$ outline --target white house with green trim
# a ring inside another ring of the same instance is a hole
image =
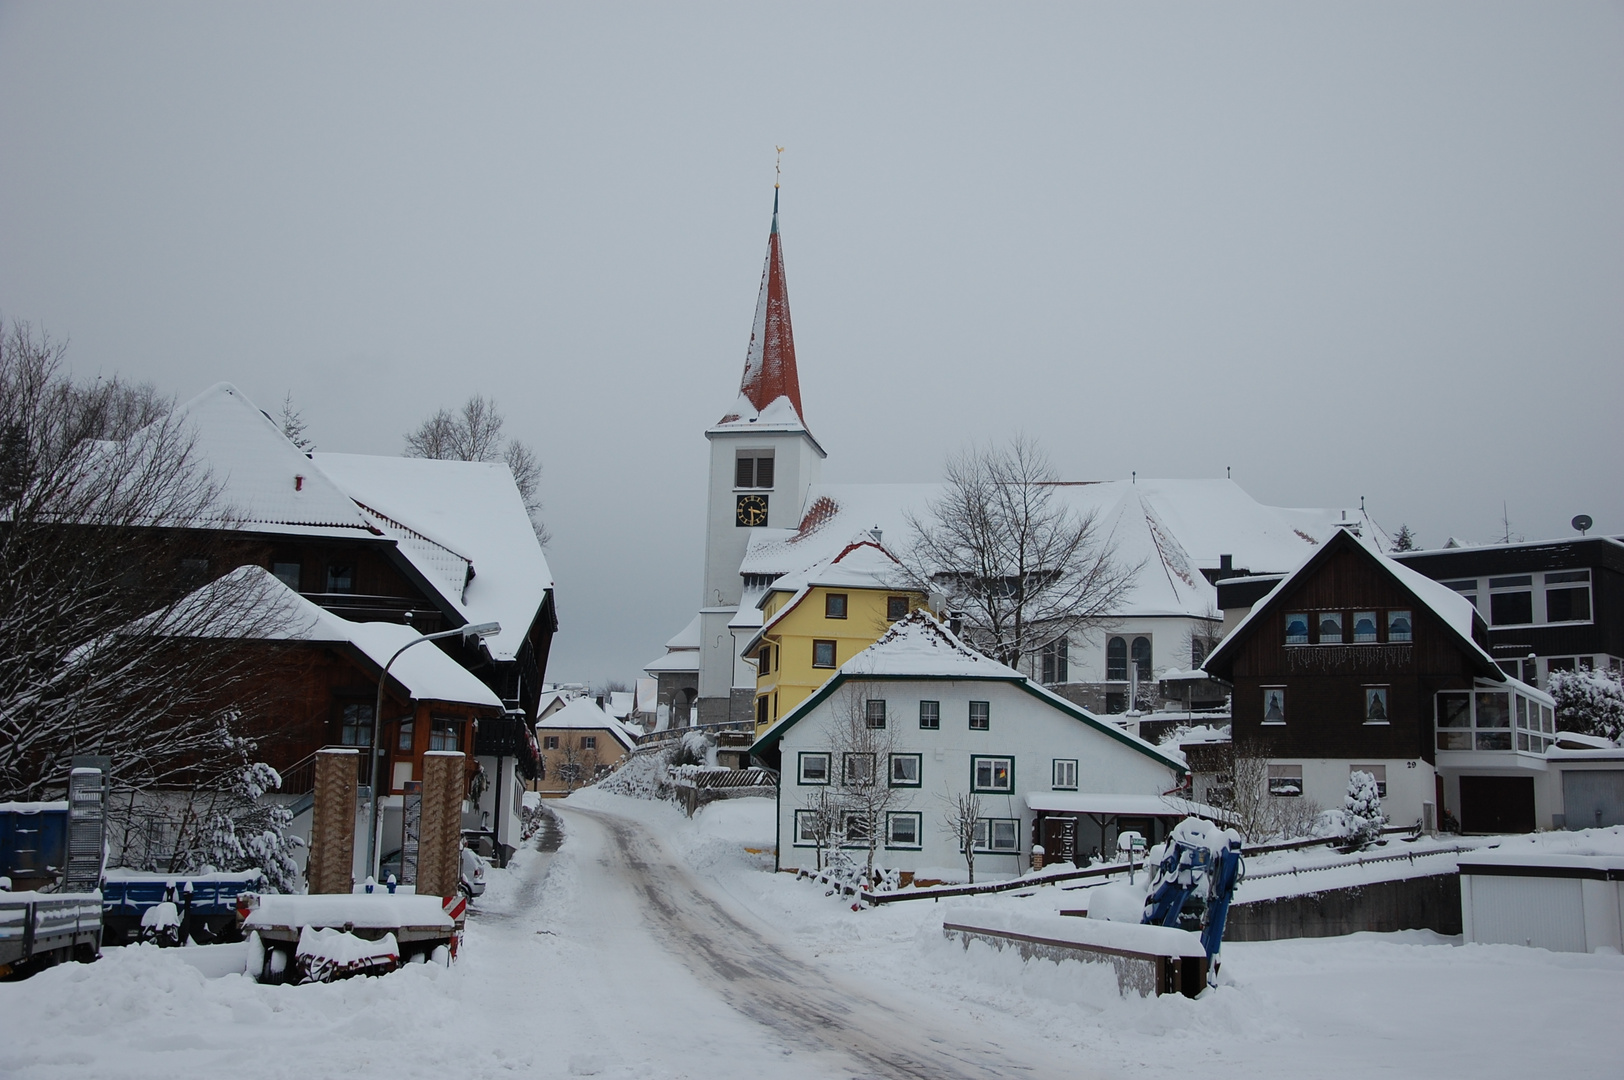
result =
[[[933,870],[962,871],[965,862],[943,820],[948,800],[961,793],[976,793],[982,802],[976,849],[976,875],[1007,876],[1026,868],[1046,816],[1070,823],[1073,846],[1092,836],[1107,854],[1124,806],[1143,817],[1177,819],[1188,804],[1164,795],[1182,783],[1183,764],[1159,749],[1049,691],[1013,669],[975,652],[924,611],[915,611],[839,669],[827,683],[762,734],[753,747],[753,756],[782,772],[778,800],[778,868],[812,867],[818,843],[806,808],[821,788],[839,795],[841,778],[853,769],[881,769],[897,795],[880,826],[878,864],[930,877]],[[838,734],[856,707],[868,726],[886,728],[886,762],[844,762]],[[1091,816],[1101,830],[1079,842],[1078,828]],[[860,835],[846,837],[845,847],[867,849]]]

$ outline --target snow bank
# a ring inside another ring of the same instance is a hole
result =
[[[245,923],[247,929],[277,926],[302,927],[351,927],[392,929],[406,926],[419,927],[451,928],[453,923],[443,910],[440,898],[407,894],[357,893],[346,895],[264,895]]]

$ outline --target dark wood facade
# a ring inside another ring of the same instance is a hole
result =
[[[1261,741],[1270,755],[1285,758],[1416,759],[1434,763],[1433,700],[1439,689],[1471,689],[1473,676],[1500,674],[1352,536],[1340,532],[1271,600],[1213,654],[1205,669],[1233,686],[1233,738],[1238,742]],[[1376,613],[1377,641],[1353,643],[1353,617],[1360,612]],[[1274,687],[1284,691],[1284,722],[1265,722],[1265,693]],[[1287,643],[1287,618],[1306,613],[1310,633],[1305,643]],[[1322,642],[1318,629],[1323,614],[1341,615],[1342,641]],[[1389,612],[1409,613],[1410,641],[1390,640]],[[1384,722],[1369,719],[1367,690],[1385,689]],[[1474,622],[1473,635],[1479,645],[1487,644],[1480,618]]]

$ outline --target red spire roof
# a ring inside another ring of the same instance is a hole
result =
[[[759,414],[779,398],[787,398],[800,422],[804,425],[778,219],[778,194],[775,186],[774,207],[766,261],[741,386],[741,395]]]

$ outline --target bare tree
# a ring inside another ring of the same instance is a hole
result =
[[[1216,773],[1194,792],[1196,799],[1224,812],[1230,823],[1250,843],[1292,838],[1310,833],[1322,813],[1320,805],[1301,794],[1299,780],[1294,790],[1290,781],[1280,781],[1279,791],[1270,790],[1270,748],[1266,742],[1254,738],[1228,744],[1224,762],[1228,771]]]
[[[838,834],[843,820],[843,806],[837,794],[831,791],[827,785],[811,788],[803,797],[796,825],[798,839],[811,838],[816,849],[816,869],[822,871],[825,866],[825,854]],[[810,827],[802,830],[801,821],[807,822]]]
[[[969,883],[974,884],[974,859],[977,822],[983,817],[981,800],[978,795],[968,792],[955,792],[950,789],[936,796],[944,805],[939,825],[945,833],[953,838],[957,849],[966,861]]]
[[[252,582],[219,573],[233,564],[231,519],[182,422],[150,387],[107,378],[77,383],[66,372],[63,348],[23,323],[0,328],[0,657],[0,798],[39,798],[62,785],[74,754],[109,755],[118,789],[193,783],[232,765],[219,728],[233,717],[255,717],[248,684],[263,656],[237,647],[267,618]]]
[[[942,590],[948,610],[961,614],[966,640],[998,660],[1014,667],[1056,640],[1106,624],[1131,589],[1138,567],[1123,566],[1095,513],[1079,513],[1057,498],[1059,480],[1040,446],[1021,436],[1005,445],[976,446],[948,460],[944,491],[923,517],[909,517],[913,543],[903,558],[906,578],[915,588]]]
[[[543,506],[538,495],[541,465],[533,450],[517,439],[509,439],[503,434],[504,420],[493,399],[474,394],[455,412],[442,408],[405,436],[405,456],[435,459],[506,463],[509,467],[539,541],[544,544],[550,542],[550,534],[538,516]]]
[[[595,780],[600,770],[599,756],[595,747],[585,747],[581,745],[583,737],[565,735],[560,741],[558,761],[558,776],[566,785],[567,790],[571,792]]]
[[[873,884],[875,856],[890,812],[911,802],[911,789],[892,786],[891,768],[898,741],[890,719],[886,714],[883,685],[859,680],[846,683],[833,698],[826,732],[831,755],[832,786],[843,818],[839,832],[847,844],[860,842],[866,846],[865,882]]]

